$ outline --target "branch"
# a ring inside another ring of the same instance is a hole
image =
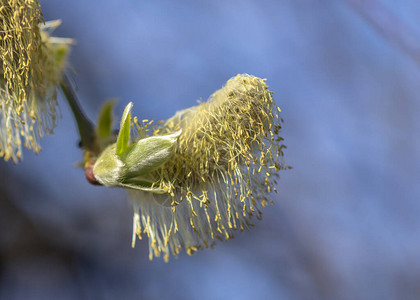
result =
[[[63,79],[60,83],[61,88],[70,107],[77,124],[82,146],[84,150],[84,164],[85,176],[88,182],[94,185],[101,185],[96,179],[93,173],[93,166],[95,162],[96,157],[99,153],[99,148],[97,144],[94,125],[86,116],[83,111],[80,105],[75,92],[67,76],[64,74]]]
[[[83,111],[80,105],[73,87],[66,75],[64,74],[63,79],[60,83],[61,88],[70,107],[76,121],[82,145],[85,150],[96,151],[95,140],[94,125],[86,116]]]

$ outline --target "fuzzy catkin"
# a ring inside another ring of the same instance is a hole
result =
[[[287,168],[283,161],[283,138],[279,136],[281,125],[280,110],[273,101],[272,95],[263,79],[245,74],[230,79],[223,88],[214,93],[207,102],[179,112],[162,126],[154,129],[154,135],[182,130],[177,143],[173,157],[152,174],[158,186],[169,188],[169,196],[158,196],[140,192],[131,192],[135,212],[133,226],[133,230],[141,239],[141,233],[145,232],[149,236],[150,258],[164,254],[166,261],[171,253],[176,256],[183,248],[190,254],[201,248],[211,246],[215,239],[228,240],[235,229],[242,230],[251,226],[251,216],[261,217],[261,207],[272,201],[269,195],[272,191],[277,192],[275,186],[279,169]]]
[[[56,88],[61,78],[68,54],[68,43],[56,40],[52,42],[46,26],[42,25],[44,22],[39,2],[34,0],[0,0],[0,63],[1,67],[0,90],[0,154],[6,161],[11,159],[15,162],[21,161],[23,145],[36,153],[40,151],[39,139],[46,133],[51,133],[56,124],[57,115]]]

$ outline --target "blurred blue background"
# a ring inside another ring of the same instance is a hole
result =
[[[162,259],[148,260],[147,240],[139,241],[135,249],[131,248],[132,210],[123,190],[95,187],[87,184],[82,171],[74,166],[82,157],[75,124],[65,102],[59,98],[62,116],[54,135],[42,139],[42,151],[38,156],[26,150],[22,164],[0,163],[0,299],[363,299],[420,299],[420,143],[418,138],[420,130],[420,64],[383,31],[377,29],[346,1],[272,0],[152,1],[132,0],[85,1],[40,1],[46,20],[63,19],[55,35],[74,38],[77,42],[72,51],[71,64],[77,74],[74,78],[82,104],[90,118],[96,119],[99,107],[106,99],[118,97],[117,116],[129,101],[134,101],[134,116],[158,120],[169,118],[176,111],[196,104],[199,99],[205,100],[231,77],[239,73],[246,73],[265,78],[283,112],[286,162],[295,169],[282,172],[274,206],[265,208],[263,219],[250,231],[238,234],[229,243],[218,243],[214,250],[200,251],[189,258],[185,253],[165,264]],[[387,1],[369,1],[383,4],[418,37],[420,33],[420,4],[416,1]],[[372,6],[369,12],[381,17],[381,11]]]

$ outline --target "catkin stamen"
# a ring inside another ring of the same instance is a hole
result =
[[[154,231],[152,236],[159,237],[148,241],[153,245],[161,240],[165,241],[154,252],[155,257],[164,252],[166,261],[170,250],[175,257],[183,247],[189,255],[198,249],[212,245],[215,239],[228,240],[237,228],[243,230],[252,226],[251,220],[253,216],[261,218],[261,208],[272,202],[269,194],[274,188],[275,180],[278,176],[277,172],[285,167],[283,160],[283,139],[279,135],[282,121],[279,115],[280,110],[276,105],[264,80],[244,74],[230,79],[223,88],[214,93],[207,102],[180,112],[160,126],[154,129],[155,133],[169,133],[183,130],[176,144],[173,157],[151,175],[157,179],[156,186],[168,186],[171,191],[172,207],[161,206],[151,200],[148,193],[132,191],[132,198],[141,215],[154,225],[146,229]],[[170,227],[176,229],[168,232],[165,228]]]

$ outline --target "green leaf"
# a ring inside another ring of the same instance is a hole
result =
[[[138,140],[137,142],[130,146],[121,158],[124,164],[124,174],[125,178],[132,178],[149,174],[158,168],[170,158],[173,154],[173,147],[182,131],[178,131],[178,132],[171,134],[159,136],[153,136]]]
[[[127,149],[129,145],[130,138],[131,118],[131,111],[133,104],[131,101],[126,107],[121,118],[120,129],[117,140],[116,147],[116,155],[121,156]]]
[[[112,133],[113,114],[113,110],[114,106],[115,105],[117,100],[116,99],[112,99],[107,101],[102,105],[98,118],[96,129],[97,135],[101,140],[105,140],[111,137]]]

